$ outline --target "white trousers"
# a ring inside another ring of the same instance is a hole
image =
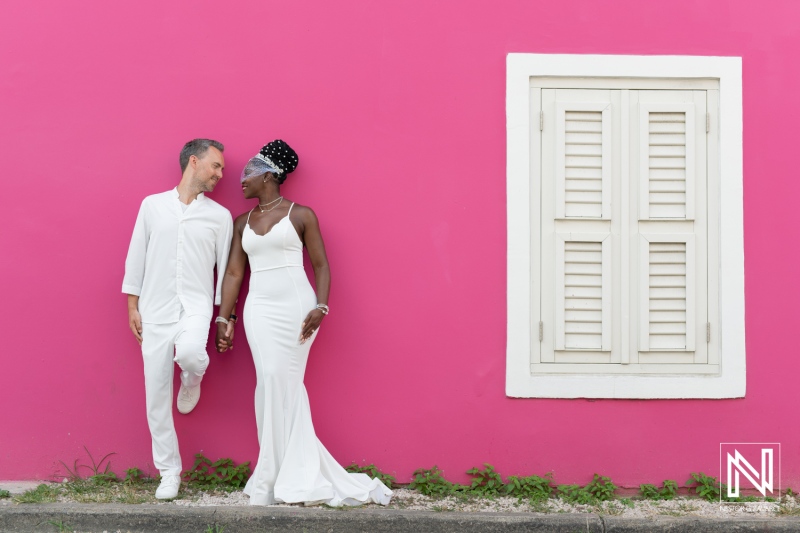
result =
[[[161,476],[181,474],[182,466],[173,418],[173,382],[174,362],[181,368],[180,380],[185,387],[194,387],[200,383],[210,360],[206,350],[210,319],[200,315],[185,316],[183,309],[178,322],[169,324],[142,323],[142,350],[144,366],[147,417],[152,440],[153,461]]]

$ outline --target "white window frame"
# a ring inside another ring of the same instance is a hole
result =
[[[513,53],[507,55],[506,106],[507,144],[507,342],[506,395],[512,397],[574,398],[744,398],[746,389],[743,213],[742,62],[740,57],[581,55],[554,55]],[[531,367],[532,302],[539,302],[540,288],[531,282],[532,265],[539,257],[538,236],[531,235],[531,221],[540,216],[540,202],[531,202],[531,166],[540,163],[531,159],[531,130],[539,127],[539,117],[531,117],[530,94],[530,79],[534,77],[596,78],[717,79],[719,83],[719,213],[725,223],[719,225],[719,259],[718,286],[709,288],[709,296],[719,298],[720,320],[718,337],[720,344],[720,373],[709,375],[532,374]]]

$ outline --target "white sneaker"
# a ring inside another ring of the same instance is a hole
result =
[[[194,387],[188,388],[181,384],[177,400],[177,408],[180,414],[187,414],[193,410],[199,401],[200,395],[200,384]]]
[[[159,486],[156,491],[155,496],[158,499],[172,499],[177,497],[180,486],[180,476],[176,475],[163,476]]]

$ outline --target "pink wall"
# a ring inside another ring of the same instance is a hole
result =
[[[783,485],[800,486],[800,425],[796,424],[798,368],[796,334],[800,317],[797,269],[800,214],[794,203],[800,192],[796,169],[800,36],[800,3],[794,1],[526,1],[284,2],[242,1],[223,8],[219,2],[72,2],[7,0],[0,18],[0,139],[4,184],[0,214],[0,286],[6,317],[0,383],[0,479],[48,478],[65,462],[84,457],[83,444],[97,455],[115,451],[112,463],[118,471],[135,465],[151,470],[140,352],[129,331],[121,282],[129,235],[142,197],[173,187],[179,179],[178,150],[192,136],[211,136],[226,143],[226,177],[212,196],[237,215],[251,206],[241,198],[237,177],[245,161],[266,141],[281,136],[299,152],[301,163],[283,190],[288,197],[314,207],[321,220],[333,272],[332,311],[312,352],[306,379],[317,434],[340,462],[368,461],[406,481],[413,469],[438,464],[453,480],[474,465],[489,461],[504,474],[554,473],[557,482],[585,482],[597,471],[626,486],[672,478],[683,484],[691,470],[717,474],[719,441],[778,441],[783,443]],[[508,52],[721,55],[744,57],[745,227],[748,374],[746,399],[717,401],[522,400],[505,398],[505,57]],[[185,467],[198,450],[213,458],[255,459],[257,448],[253,411],[254,368],[244,342],[231,354],[213,356],[197,412],[176,418]]]

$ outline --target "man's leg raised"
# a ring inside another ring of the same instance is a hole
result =
[[[181,369],[181,385],[177,402],[178,411],[183,414],[187,414],[193,410],[199,400],[200,394],[200,383],[209,363],[209,358],[206,348],[209,332],[209,318],[198,315],[192,315],[181,319],[178,336],[175,343],[175,361]]]

